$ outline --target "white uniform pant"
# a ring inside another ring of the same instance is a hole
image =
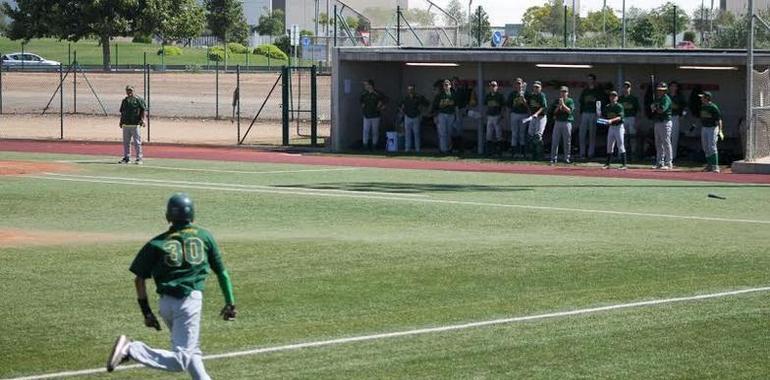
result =
[[[596,127],[597,115],[594,113],[582,113],[579,129],[579,148],[580,156],[585,157],[586,151],[586,138],[588,134],[588,157],[593,157],[595,152],[596,138]]]
[[[439,113],[438,118],[437,130],[439,143],[439,148],[440,152],[445,153],[449,151],[449,142],[451,130],[455,122],[455,114]]]
[[[674,115],[672,118],[671,142],[672,148],[672,161],[676,159],[677,155],[681,120],[684,116],[678,116]]]
[[[378,144],[379,136],[379,128],[381,117],[377,117],[375,118],[363,118],[363,136],[362,140],[365,147],[368,144],[371,137],[372,145],[375,146]]]
[[[552,138],[551,153],[552,161],[557,161],[560,140],[563,145],[563,155],[566,162],[570,159],[571,147],[571,141],[572,123],[568,121],[555,121]]]
[[[672,150],[671,139],[672,123],[670,120],[663,122],[655,122],[654,126],[656,153],[656,161],[658,165],[667,166],[671,166],[672,162]]]
[[[547,117],[543,116],[537,118],[534,117],[530,120],[528,128],[528,135],[530,138],[534,138],[538,141],[542,139],[545,129],[547,122]]]
[[[142,146],[141,131],[141,127],[133,126],[122,126],[123,142],[123,155],[124,159],[128,159],[130,156],[130,146],[133,142],[136,158],[136,160],[142,160],[143,155]]]
[[[701,127],[701,138],[702,148],[707,158],[717,153],[718,127]]]
[[[514,113],[512,111],[509,115],[511,134],[511,146],[514,147],[518,145],[522,146],[526,146],[526,140],[527,130],[528,126],[523,124],[522,121],[530,115],[526,114]]]
[[[420,152],[421,141],[420,138],[420,123],[421,117],[419,116],[412,118],[404,115],[405,139],[405,151],[408,151],[412,149],[413,144],[415,152]]]
[[[502,127],[500,122],[501,116],[487,116],[486,131],[486,141],[493,141],[497,142],[502,140]]]
[[[626,150],[624,144],[624,124],[617,125],[613,125],[608,128],[607,145],[607,151],[608,155],[612,155],[614,151],[616,145],[618,149],[618,153],[623,154],[627,151]]]
[[[165,295],[161,296],[159,304],[159,313],[171,333],[171,351],[151,348],[144,343],[136,341],[130,343],[128,352],[132,359],[146,366],[157,369],[174,372],[186,371],[195,379],[206,380],[210,379],[204,367],[199,342],[200,322],[203,297],[201,291],[193,291],[189,296],[181,299]]]

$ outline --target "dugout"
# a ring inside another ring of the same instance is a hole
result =
[[[565,84],[570,87],[570,96],[577,99],[585,86],[587,74],[594,73],[599,82],[618,89],[624,80],[630,80],[634,85],[634,93],[642,101],[651,76],[655,74],[656,81],[678,81],[686,98],[697,87],[713,93],[715,102],[721,107],[725,124],[726,141],[720,144],[720,151],[725,148],[728,158],[742,158],[744,122],[746,110],[746,52],[734,50],[670,50],[500,49],[425,48],[392,47],[342,47],[334,50],[332,70],[332,149],[337,152],[355,148],[361,141],[361,113],[359,102],[363,80],[373,79],[378,90],[391,99],[383,116],[380,132],[382,142],[385,131],[396,130],[397,105],[409,83],[414,83],[420,93],[431,99],[433,83],[439,79],[457,76],[464,82],[486,90],[486,83],[494,79],[501,84],[506,95],[511,91],[510,84],[513,78],[521,77],[530,84],[537,80],[543,82],[543,89],[549,100],[557,97],[559,85]],[[680,144],[695,152],[701,148],[699,128],[689,131],[698,122],[691,114],[682,123]],[[477,140],[481,121],[466,118],[464,125],[466,139]],[[435,142],[435,128],[423,126],[423,139],[429,148]],[[755,65],[761,66],[770,64],[770,53],[755,54]],[[605,144],[604,137],[600,135],[596,144],[602,148]],[[642,125],[652,125],[645,117],[640,117]],[[477,91],[477,97],[484,96]]]

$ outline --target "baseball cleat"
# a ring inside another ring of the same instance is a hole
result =
[[[602,168],[603,169],[610,169],[610,165],[606,164],[607,165],[603,165]]]
[[[119,161],[118,163],[121,164],[126,164],[130,162],[130,160],[129,159],[124,157],[124,158]]]
[[[139,159],[135,161],[136,166],[137,165],[141,165],[143,164],[143,160]]]
[[[625,165],[620,166],[618,169],[621,170],[627,170],[627,166]]]
[[[124,335],[120,335],[116,340],[114,344],[109,358],[106,367],[108,372],[112,372],[116,367],[122,363],[126,362],[129,358],[128,348],[131,341]]]

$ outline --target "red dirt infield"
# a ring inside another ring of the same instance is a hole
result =
[[[650,169],[604,170],[600,168],[576,165],[568,166],[555,166],[523,164],[512,162],[473,162],[461,161],[417,160],[400,157],[340,155],[336,154],[262,150],[250,147],[192,146],[157,144],[144,144],[144,159],[163,158],[272,163],[404,169],[435,170],[547,175],[615,178],[720,182],[754,184],[770,184],[770,175],[752,174],[735,174],[730,172],[729,168],[718,174],[691,170],[682,170],[662,171]],[[114,155],[117,161],[123,151],[120,143],[0,139],[0,151],[94,155]]]

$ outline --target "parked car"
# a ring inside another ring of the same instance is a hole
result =
[[[32,67],[39,66],[59,66],[60,62],[46,59],[36,54],[30,53],[22,53],[18,52],[3,55],[0,59],[3,66],[28,66]]]
[[[697,49],[697,47],[693,42],[684,40],[686,41],[681,41],[677,43],[676,48],[677,49],[681,49],[688,50]]]

